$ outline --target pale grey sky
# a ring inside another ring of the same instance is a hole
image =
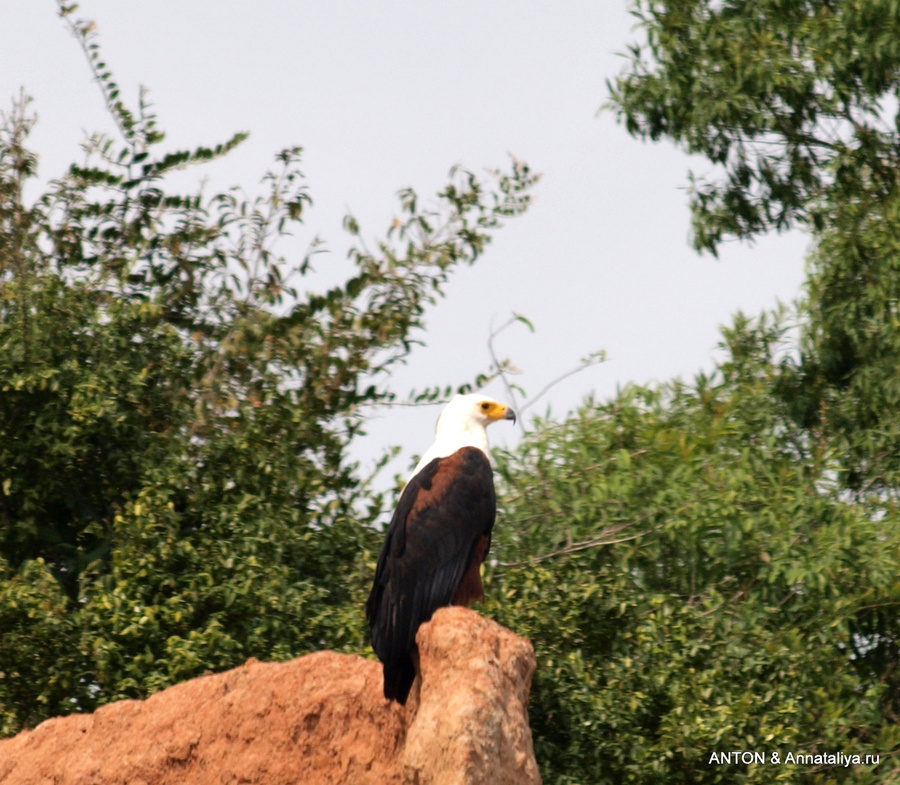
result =
[[[297,254],[317,234],[332,254],[316,258],[324,279],[344,271],[347,242],[340,221],[349,210],[358,218],[368,242],[383,236],[397,210],[396,191],[410,185],[425,197],[440,189],[452,164],[478,170],[505,166],[510,152],[544,174],[531,211],[501,229],[479,264],[454,276],[445,299],[428,315],[425,342],[393,380],[395,390],[468,382],[489,364],[486,342],[492,320],[498,324],[516,311],[535,323],[535,335],[518,325],[499,338],[496,348],[524,371],[517,381],[532,395],[591,351],[606,349],[609,360],[557,386],[535,409],[563,415],[591,391],[603,399],[628,382],[662,381],[710,368],[721,326],[740,308],[750,315],[799,295],[807,240],[801,233],[766,238],[751,249],[729,243],[718,260],[698,256],[688,247],[687,171],[707,169],[666,144],[645,145],[630,138],[609,113],[596,113],[606,99],[606,83],[626,62],[616,54],[638,35],[624,2],[484,2],[240,0],[83,0],[77,15],[97,21],[105,59],[132,105],[140,84],[146,85],[171,149],[213,144],[248,129],[252,138],[225,160],[190,175],[221,189],[238,183],[251,192],[279,149],[300,144],[314,206],[307,216],[308,235],[297,239]],[[51,0],[7,0],[0,29],[0,100],[6,105],[24,85],[40,118],[31,143],[41,157],[40,175],[49,180],[77,158],[84,133],[111,128],[77,42],[67,32]],[[392,468],[405,473],[411,455],[427,448],[438,409],[394,409],[372,416],[370,435],[357,454],[364,462],[392,443],[402,445],[405,456]],[[514,444],[514,428],[499,424],[490,432],[494,444]],[[504,388],[496,382],[488,392],[505,400]]]

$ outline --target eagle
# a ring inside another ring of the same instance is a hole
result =
[[[497,420],[517,420],[513,409],[479,394],[457,395],[445,406],[437,422],[435,441],[418,463],[401,494],[387,531],[378,560],[373,585],[365,607],[373,648],[383,665],[385,698],[405,704],[415,677],[415,636],[420,625],[429,620],[436,609],[450,605],[467,605],[485,597],[479,569],[489,549],[496,510],[496,501],[486,428]]]

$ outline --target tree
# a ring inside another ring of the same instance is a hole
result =
[[[711,375],[654,388],[628,387],[609,402],[588,402],[565,423],[542,423],[515,453],[501,456],[502,508],[488,577],[489,614],[534,642],[538,663],[529,711],[538,758],[546,783],[658,783],[883,782],[898,774],[894,752],[900,745],[896,643],[881,632],[897,626],[897,563],[900,547],[895,508],[876,524],[875,507],[845,499],[834,479],[835,455],[795,422],[786,403],[774,391],[781,372],[777,359],[786,342],[784,323],[770,317],[756,322],[740,317],[725,334],[726,359]],[[739,750],[796,755],[839,752],[863,756],[861,765],[759,765],[744,762],[710,763],[711,754]],[[865,754],[883,753],[878,767],[864,764]]]
[[[897,450],[900,431],[900,337],[897,307],[900,291],[900,216],[896,191],[882,199],[864,194],[837,207],[828,226],[820,233],[810,259],[810,271],[801,310],[805,317],[798,361],[784,363],[780,389],[800,422],[825,436],[842,455],[838,469],[842,483],[852,493],[876,499],[896,499],[900,488],[900,455]]]
[[[815,233],[806,293],[795,314],[765,315],[755,322],[739,315],[724,333],[726,358],[711,375],[654,388],[628,387],[608,403],[589,402],[565,423],[546,423],[501,464],[507,525],[499,527],[497,560],[489,577],[494,614],[534,640],[539,659],[531,715],[539,759],[549,782],[880,782],[896,779],[900,713],[898,583],[898,428],[900,421],[897,267],[900,255],[895,175],[900,136],[893,102],[900,77],[899,6],[889,2],[830,3],[665,0],[635,4],[647,42],[631,47],[631,66],[611,86],[612,104],[630,132],[642,138],[670,138],[715,166],[713,180],[693,179],[694,245],[713,253],[725,238],[747,239],[799,223]],[[820,754],[882,754],[879,764],[774,765],[769,753]],[[767,765],[709,763],[713,751],[766,752]],[[799,340],[787,328],[792,318],[799,322]]]
[[[612,105],[631,133],[651,140],[666,137],[709,160],[721,176],[714,180],[694,179],[692,206],[695,247],[714,252],[724,237],[750,239],[772,228],[782,230],[796,223],[812,229],[815,242],[806,297],[799,310],[805,331],[795,359],[785,361],[779,386],[801,424],[824,432],[846,454],[838,469],[847,488],[855,493],[894,494],[900,480],[900,458],[895,447],[900,419],[900,358],[895,311],[898,263],[897,174],[900,161],[900,111],[895,100],[900,82],[900,6],[889,0],[861,0],[847,3],[815,2],[679,0],[636,4],[635,11],[646,34],[646,43],[631,47],[631,67],[611,85]]]
[[[89,164],[73,167],[30,204],[22,196],[37,161],[25,144],[33,122],[22,99],[6,117],[0,136],[0,712],[0,733],[9,734],[51,715],[88,710],[121,697],[138,697],[201,672],[234,666],[248,657],[285,658],[323,647],[360,650],[364,645],[361,610],[379,535],[371,525],[382,503],[347,459],[347,446],[363,427],[362,407],[388,400],[387,373],[410,352],[428,308],[454,268],[476,261],[501,222],[526,210],[535,178],[521,162],[486,186],[474,174],[456,170],[434,209],[425,209],[412,189],[400,193],[400,215],[375,253],[353,248],[354,276],[326,292],[301,295],[295,286],[311,268],[311,253],[293,261],[279,256],[278,241],[300,224],[310,199],[299,168],[300,148],[285,149],[263,181],[263,195],[250,199],[235,191],[212,195],[173,193],[165,180],[172,171],[216,160],[242,141],[243,133],[216,147],[160,153],[163,136],[143,93],[134,112],[124,104],[88,23],[73,20],[73,7],[60,8],[85,50],[118,130],[118,137],[92,136]],[[354,237],[360,229],[350,217],[345,224]]]
[[[610,85],[611,103],[631,134],[655,140],[666,137],[714,164],[721,177],[715,180],[695,179],[692,202],[695,247],[714,252],[724,237],[752,238],[772,228],[785,229],[797,221],[821,230],[827,224],[829,209],[849,196],[863,192],[884,196],[895,188],[898,157],[897,133],[900,116],[892,99],[900,83],[900,8],[891,0],[857,0],[853,2],[757,0],[635,0],[634,10],[647,41],[630,47],[631,67]]]

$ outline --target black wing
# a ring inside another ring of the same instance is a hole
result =
[[[416,672],[411,658],[419,625],[429,620],[436,609],[450,604],[482,536],[490,537],[496,512],[492,471],[486,455],[475,447],[466,447],[449,456],[433,460],[410,480],[403,492],[389,526],[376,569],[374,584],[366,605],[366,612],[373,648],[384,666],[384,697],[405,703]]]

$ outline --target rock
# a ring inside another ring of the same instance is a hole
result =
[[[418,691],[418,707],[408,725],[402,757],[405,781],[417,785],[471,784],[514,785],[541,782],[534,755],[527,706],[535,660],[532,644],[464,607],[438,609],[432,620],[421,627],[416,636],[420,659],[419,678],[412,688]]]
[[[305,783],[410,783],[417,785],[540,783],[527,716],[527,701],[535,660],[530,642],[464,608],[440,609],[417,633],[421,674],[406,708],[383,699],[381,664],[358,657],[323,651],[285,663],[262,663],[252,659],[240,668],[176,685],[141,701],[122,701],[104,706],[93,714],[55,718],[0,744],[0,785],[35,785],[46,782],[58,785],[182,785],[283,785]]]

